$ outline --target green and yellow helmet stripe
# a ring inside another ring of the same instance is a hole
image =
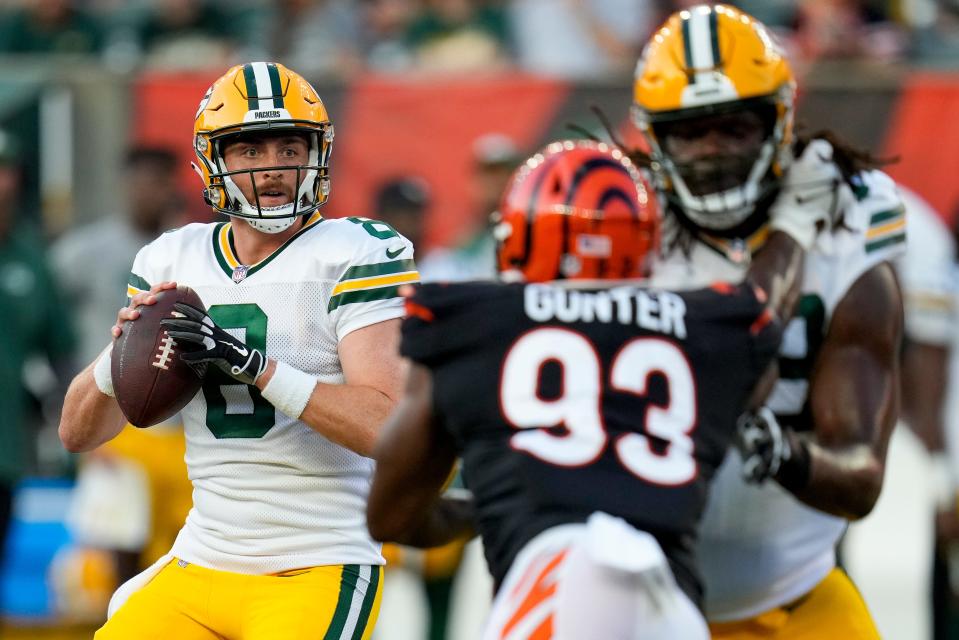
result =
[[[284,108],[284,99],[279,74],[276,65],[272,63],[267,63],[267,69],[275,108]]]
[[[695,83],[697,73],[711,70],[721,67],[722,63],[719,46],[717,16],[716,11],[709,7],[705,7],[700,11],[687,11],[681,13],[682,36],[684,48],[685,67],[690,76],[690,82]]]
[[[254,62],[243,65],[243,74],[249,110],[274,109],[284,108],[284,98],[278,69],[274,63],[260,62]]]
[[[249,111],[258,109],[258,95],[257,86],[252,64],[247,64],[243,66],[243,72]]]

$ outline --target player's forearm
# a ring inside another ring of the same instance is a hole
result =
[[[908,340],[903,349],[901,378],[902,388],[902,417],[931,453],[941,451],[945,445],[943,426],[943,410],[949,378],[949,363],[950,349],[941,345],[929,344]]]
[[[74,378],[66,392],[59,428],[59,436],[66,450],[76,453],[92,450],[116,436],[126,423],[115,399],[101,392],[97,386],[93,373],[93,363]]]
[[[256,382],[264,397],[283,412],[303,422],[331,441],[370,458],[378,431],[394,407],[395,402],[387,395],[371,387],[358,385],[321,383],[307,374],[270,359],[264,372]]]
[[[371,457],[375,441],[380,428],[395,406],[395,402],[385,394],[371,387],[359,386],[346,384],[341,385],[318,383],[315,388],[300,419],[328,439],[366,457]]]
[[[802,502],[818,510],[851,520],[858,520],[869,514],[879,497],[883,479],[883,465],[868,445],[860,444],[838,449],[830,449],[807,439],[805,448],[809,455],[808,482],[803,486],[786,487]]]
[[[801,280],[805,254],[801,247],[794,239],[784,232],[775,231],[770,234],[768,241],[753,259],[746,277],[762,289],[768,295],[768,305],[783,323],[790,318],[801,290]]]
[[[457,539],[475,536],[474,509],[472,498],[441,496],[420,521],[409,526],[404,530],[388,537],[383,540],[420,548],[430,548],[447,544]]]

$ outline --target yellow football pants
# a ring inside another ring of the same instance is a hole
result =
[[[382,567],[355,565],[322,566],[269,575],[247,575],[211,570],[173,559],[144,587],[134,593],[95,635],[95,640],[368,640],[371,636],[379,609],[382,590]]]
[[[879,640],[880,636],[861,596],[846,574],[839,569],[834,569],[827,577],[805,596],[788,605],[765,612],[749,620],[709,624],[713,640],[822,640],[832,638],[846,640]]]

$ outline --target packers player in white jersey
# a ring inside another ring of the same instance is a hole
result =
[[[155,294],[180,282],[195,289],[208,311],[177,305],[182,317],[165,326],[172,337],[201,345],[190,357],[205,369],[203,389],[182,412],[187,440],[186,458],[195,504],[169,554],[118,590],[111,604],[111,617],[95,637],[100,640],[152,637],[253,640],[307,638],[367,640],[371,635],[379,604],[383,558],[366,530],[364,512],[373,464],[369,456],[378,429],[400,395],[401,366],[397,354],[399,318],[404,314],[397,286],[418,280],[411,244],[387,225],[366,218],[324,219],[318,211],[330,192],[329,161],[334,131],[322,102],[308,81],[279,64],[258,62],[235,66],[213,84],[198,107],[193,141],[206,200],[231,221],[190,225],[165,233],[141,250],[133,263],[128,306],[120,310],[112,336],[119,336],[121,323],[138,319],[137,305],[155,303]],[[112,391],[109,348],[73,381],[65,402],[59,436],[70,451],[87,451],[114,437],[124,424]]]
[[[667,208],[662,260],[655,270],[654,283],[666,287],[698,286],[718,278],[730,279],[743,272],[753,251],[764,243],[770,211],[780,208],[828,208],[833,222],[807,256],[801,305],[785,334],[779,364],[780,376],[763,412],[741,424],[741,453],[730,453],[716,477],[702,526],[699,559],[705,586],[705,606],[714,639],[760,639],[878,638],[875,626],[858,592],[836,564],[834,549],[848,522],[869,514],[881,490],[887,443],[898,413],[898,358],[903,323],[901,295],[890,262],[904,251],[904,211],[892,180],[875,168],[877,162],[827,134],[799,140],[793,133],[794,76],[774,38],[760,22],[732,7],[700,5],[673,14],[650,40],[637,65],[632,115],[649,145],[648,163]]]

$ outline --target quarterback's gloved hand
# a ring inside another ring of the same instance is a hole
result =
[[[847,196],[852,193],[843,183],[841,174],[833,159],[833,148],[826,140],[817,139],[809,142],[800,157],[792,162],[783,177],[779,193],[769,210],[770,227],[788,233],[805,249],[810,249],[820,230],[832,228],[846,204]]]
[[[176,302],[173,309],[182,314],[184,318],[168,318],[161,321],[168,334],[176,340],[182,340],[200,345],[206,349],[181,354],[181,359],[199,371],[202,376],[208,363],[213,363],[228,375],[244,384],[253,385],[267,367],[267,359],[261,351],[250,347],[215,324],[211,317],[199,309],[188,304]]]
[[[765,406],[757,410],[744,413],[737,422],[737,433],[736,444],[743,460],[743,478],[747,483],[759,484],[771,477],[788,489],[796,489],[804,487],[808,482],[810,465],[809,454],[804,444],[791,429],[781,427],[772,411]]]

